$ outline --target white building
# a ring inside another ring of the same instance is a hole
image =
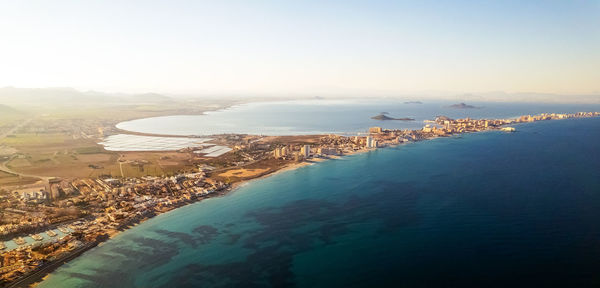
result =
[[[304,157],[305,159],[309,158],[310,154],[310,145],[304,145],[301,149],[301,153]]]

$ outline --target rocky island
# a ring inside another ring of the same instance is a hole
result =
[[[416,119],[407,117],[403,118],[396,118],[390,117],[386,115],[388,113],[380,113],[379,115],[371,117],[371,119],[384,121],[385,120],[391,120],[408,121],[413,121]]]
[[[460,109],[477,109],[482,108],[476,106],[470,105],[463,103],[457,103],[459,104],[455,104],[448,106],[447,107],[447,108]]]

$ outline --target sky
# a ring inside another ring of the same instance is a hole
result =
[[[570,94],[600,94],[600,1],[534,1],[380,1],[309,1],[226,1],[92,1],[28,1],[0,0],[0,87],[8,86],[29,88],[62,87],[110,92],[140,93],[145,92],[194,94],[340,94],[401,93],[425,91],[447,91],[459,93],[471,93],[495,91]]]

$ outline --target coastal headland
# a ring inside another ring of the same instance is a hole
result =
[[[33,284],[66,261],[142,221],[185,205],[224,194],[252,180],[326,160],[394,145],[468,133],[493,130],[514,131],[512,124],[549,120],[600,116],[599,112],[581,112],[569,114],[549,114],[529,115],[508,119],[454,119],[441,115],[419,130],[399,130],[371,127],[366,135],[358,136],[325,135],[269,136],[239,134],[211,135],[209,141],[199,143],[206,146],[189,147],[172,151],[106,151],[98,144],[99,134],[83,139],[87,146],[74,153],[65,147],[66,139],[54,140],[53,148],[66,149],[67,153],[57,158],[48,157],[48,161],[18,156],[41,146],[24,141],[2,142],[5,148],[17,149],[20,154],[3,159],[8,174],[28,182],[3,186],[0,201],[4,222],[0,224],[0,248],[1,253],[0,284],[9,287],[23,287],[24,283]],[[79,164],[64,164],[59,158],[87,159],[93,173],[76,171]],[[230,151],[214,156],[205,150],[215,146],[229,147]],[[158,135],[136,134],[141,137]],[[107,136],[103,128],[101,137]],[[47,167],[60,167],[49,171]],[[38,162],[42,168],[34,168]],[[24,137],[17,133],[15,138]]]

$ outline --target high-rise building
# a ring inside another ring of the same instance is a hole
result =
[[[289,150],[288,147],[283,147],[279,148],[275,148],[274,153],[274,157],[277,158],[281,158],[285,157],[289,154]]]
[[[294,153],[294,157],[296,162],[300,162],[301,161],[303,156],[302,155],[301,153]]]
[[[365,144],[366,148],[372,148],[371,146],[373,138],[371,136],[367,136],[366,138],[366,142]]]
[[[301,149],[301,153],[304,157],[306,160],[310,155],[310,145],[304,145]]]

